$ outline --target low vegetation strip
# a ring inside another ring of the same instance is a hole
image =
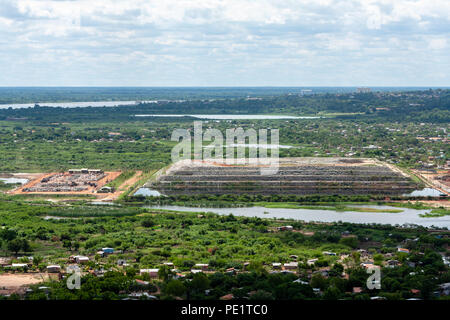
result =
[[[254,205],[256,206],[260,206],[268,208],[274,208],[297,209],[302,209],[321,210],[344,211],[368,212],[376,212],[395,213],[399,213],[404,211],[400,209],[379,209],[363,207],[354,207],[342,205],[338,204],[338,205],[325,206],[317,205],[302,205],[295,203],[284,203],[262,202],[255,202]]]
[[[450,215],[450,211],[449,209],[441,208],[437,208],[439,209],[435,209],[431,210],[431,212],[426,214],[422,214],[420,215],[421,217],[430,218],[441,217],[445,216]]]

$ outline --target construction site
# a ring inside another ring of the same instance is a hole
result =
[[[34,193],[43,194],[90,194],[98,192],[101,189],[107,184],[117,178],[122,172],[104,172],[98,169],[70,169],[69,171],[60,173],[52,173],[44,174],[22,186],[21,188],[14,190],[14,194],[30,194]]]
[[[406,174],[396,167],[374,159],[352,158],[314,158],[280,158],[278,172],[271,175],[261,175],[261,164],[231,165],[214,160],[183,160],[175,163],[153,181],[146,184],[147,187],[157,190],[165,195],[190,194],[260,194],[264,195],[279,194],[309,195],[316,194],[327,194],[358,195],[362,194],[393,195],[399,195],[411,192],[417,189],[418,185]]]

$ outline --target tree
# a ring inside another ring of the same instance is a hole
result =
[[[9,229],[4,229],[0,231],[0,238],[1,238],[7,241],[10,241],[16,238],[17,236],[17,232],[15,230]]]
[[[24,252],[28,252],[31,251],[31,247],[28,241],[29,240],[23,239],[22,240],[22,247],[21,247]]]
[[[33,257],[33,263],[35,266],[39,266],[43,260],[43,257],[38,255],[37,255]]]
[[[350,247],[352,248],[356,248],[358,246],[358,242],[357,238],[353,237],[344,237],[346,238],[341,238],[339,241],[339,243]]]
[[[14,252],[15,256],[22,248],[22,244],[23,244],[21,240],[19,239],[14,239],[10,241],[9,241],[7,246],[9,251]]]
[[[165,293],[169,295],[177,296],[181,296],[186,292],[186,288],[184,284],[181,281],[177,280],[170,280],[167,284],[164,290]]]
[[[166,282],[170,279],[171,279],[174,273],[172,272],[168,266],[165,265],[160,268],[159,267],[158,273],[158,277],[165,282]]]
[[[338,288],[334,286],[330,286],[325,290],[323,298],[326,300],[337,300],[340,296],[342,293]]]
[[[68,248],[66,249],[71,250],[72,246],[72,242],[70,240],[66,240],[64,241],[63,242],[63,247]]]
[[[142,226],[146,228],[150,228],[154,226],[155,224],[153,220],[151,219],[145,219],[147,220],[143,220],[141,224]]]
[[[320,274],[317,274],[313,276],[311,280],[311,286],[314,288],[318,288],[322,289],[322,290],[326,288],[327,284],[327,279],[325,278]]]
[[[195,291],[203,291],[209,288],[210,282],[206,275],[202,273],[196,273],[198,274],[194,274],[192,281],[190,283],[190,288]]]

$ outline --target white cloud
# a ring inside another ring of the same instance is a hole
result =
[[[435,39],[430,39],[429,42],[429,46],[428,44],[429,49],[434,50],[441,50],[446,48],[447,46],[447,39],[443,38],[439,38]]]
[[[126,79],[140,78],[137,82],[151,85],[242,84],[251,85],[251,81],[275,85],[286,79],[300,83],[315,81],[318,85],[330,78],[323,74],[353,70],[362,61],[380,63],[372,69],[365,68],[366,72],[372,72],[374,80],[392,79],[393,83],[399,83],[401,72],[396,73],[396,64],[404,66],[407,62],[411,83],[429,72],[431,81],[434,61],[448,67],[450,63],[446,50],[450,31],[450,1],[446,0],[237,0],[91,0],[65,1],[35,0],[2,0],[0,7],[0,85],[8,85],[13,78],[19,83],[28,84],[27,70],[36,69],[39,73],[48,68],[50,77],[43,77],[42,81],[54,81],[58,84],[81,84],[87,81],[133,85],[122,81],[116,74],[123,74]],[[61,70],[67,71],[73,81],[69,83],[67,75],[60,74]],[[195,72],[196,83],[189,82],[194,78],[188,71]],[[433,50],[433,59],[429,58],[429,50]],[[95,77],[99,72],[103,72],[102,77]],[[86,75],[86,69],[94,75]],[[158,79],[163,79],[165,83],[158,83]],[[244,69],[247,77],[241,76]],[[391,65],[382,62],[391,61]]]

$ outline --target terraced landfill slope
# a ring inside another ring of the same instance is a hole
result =
[[[146,186],[157,190],[165,195],[186,194],[260,194],[264,195],[281,194],[309,195],[314,194],[339,194],[346,195],[369,194],[396,195],[411,192],[419,187],[407,175],[390,165],[371,159],[337,158],[280,158],[278,174],[270,175],[261,175],[260,166],[256,165],[228,165],[220,162],[208,161],[181,161],[172,165],[164,175],[159,176],[155,182],[149,183]]]

